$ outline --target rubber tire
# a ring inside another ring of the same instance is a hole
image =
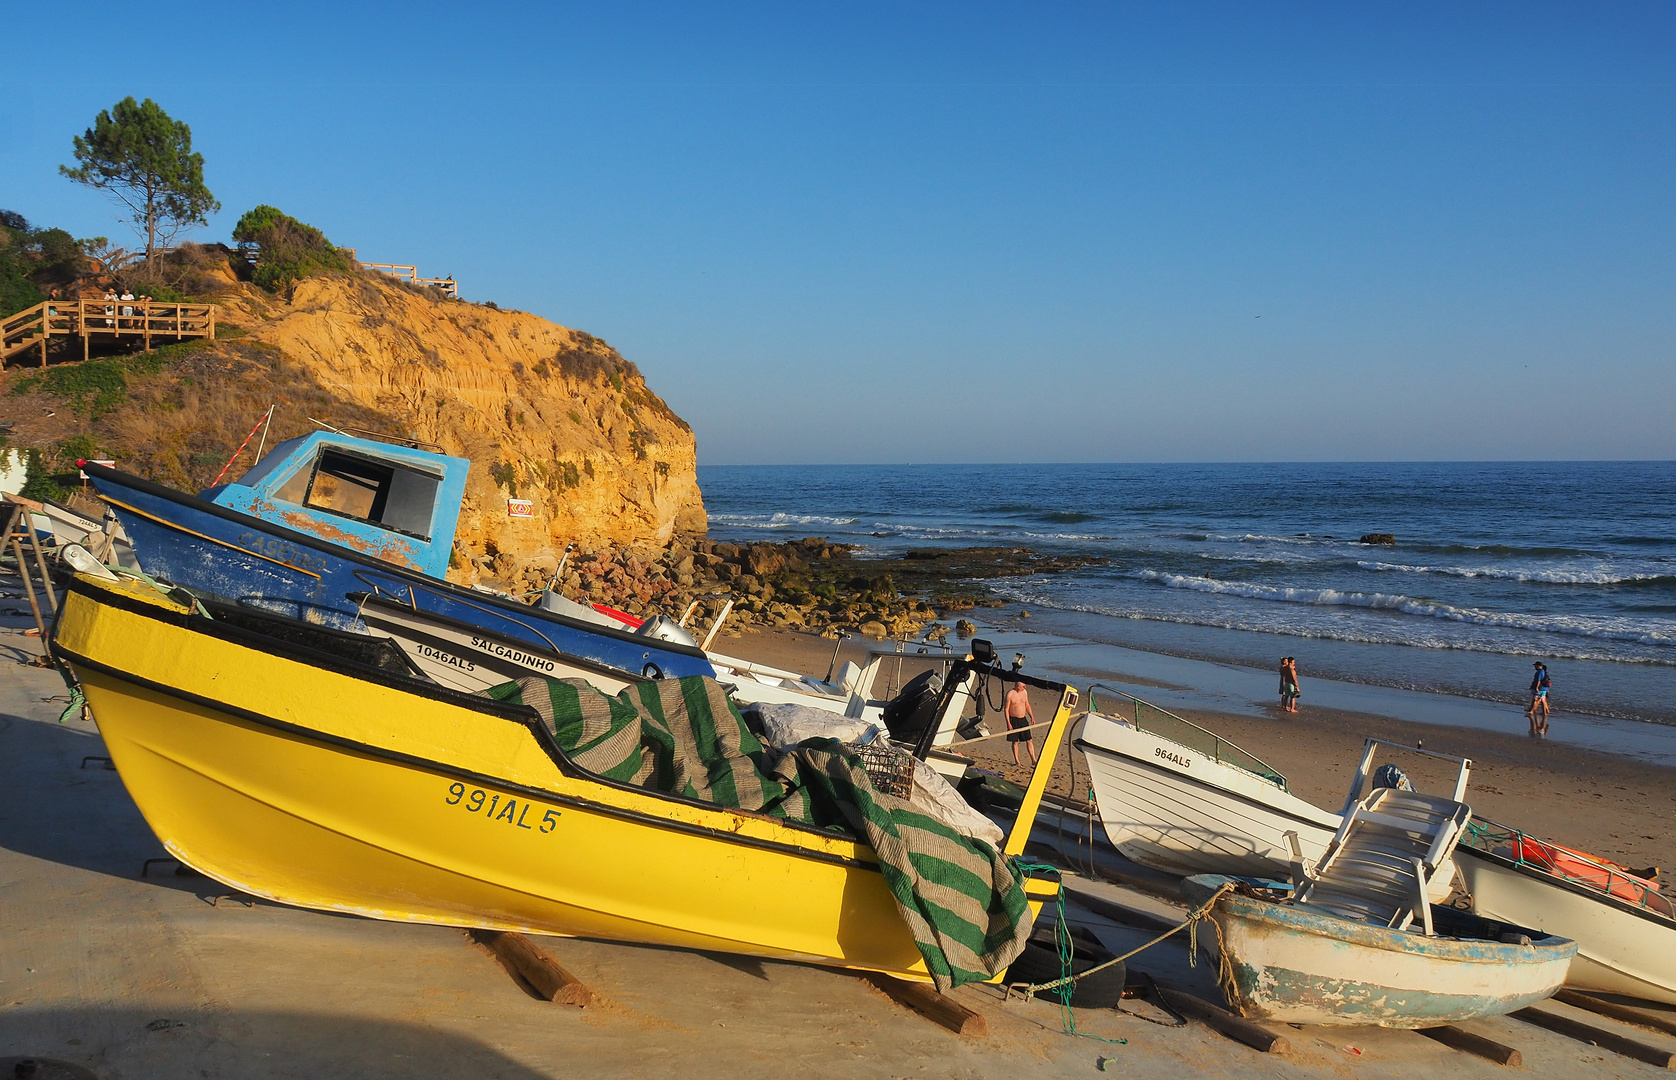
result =
[[[1028,940],[1024,951],[1013,962],[1003,978],[1006,983],[1045,983],[1055,981],[1062,977],[1062,968],[1058,950],[1050,937],[1037,935]],[[1126,964],[1117,963],[1075,983],[1070,1004],[1076,1008],[1110,1008],[1119,1005],[1127,979]],[[1103,950],[1093,950],[1081,943],[1074,943],[1072,973],[1076,974],[1110,960],[1113,955]],[[1060,989],[1038,991],[1036,997],[1056,1003],[1060,1001]]]

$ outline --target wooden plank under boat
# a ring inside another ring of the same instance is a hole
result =
[[[1438,936],[1358,922],[1251,895],[1222,894],[1211,913],[1230,969],[1231,985],[1224,986],[1230,1005],[1246,1017],[1286,1023],[1426,1028],[1504,1014],[1548,998],[1561,986],[1577,946],[1570,940],[1533,933],[1443,907],[1432,907],[1431,918]],[[1234,878],[1200,874],[1184,880],[1183,893],[1191,904],[1202,904]],[[1290,887],[1280,882],[1248,881],[1283,896]]]
[[[383,919],[603,938],[806,961],[925,980],[929,975],[868,846],[844,834],[603,780],[570,764],[533,712],[449,690],[308,646],[201,616],[149,586],[78,575],[62,606],[53,650],[78,676],[123,783],[170,854],[230,887],[280,902]],[[1006,850],[1020,851],[1049,774],[1038,770]],[[1077,695],[1066,687],[1041,759],[1050,763]],[[1028,880],[1032,917],[1057,889],[1055,880]]]

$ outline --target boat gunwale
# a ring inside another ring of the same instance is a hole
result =
[[[1449,962],[1500,962],[1534,965],[1551,963],[1569,948],[1571,956],[1576,954],[1578,944],[1572,939],[1540,932],[1526,945],[1476,938],[1455,938],[1432,936],[1353,920],[1296,906],[1235,895],[1219,896],[1213,915],[1265,923],[1284,932],[1304,933],[1359,947],[1419,956]],[[1194,875],[1199,877],[1235,881],[1240,880],[1224,875]]]
[[[1317,827],[1330,828],[1319,822],[1310,820],[1290,810],[1281,808],[1231,789],[1166,767],[1152,761],[1130,755],[1096,743],[1087,742],[1085,738],[1079,737],[1072,744],[1087,756],[1091,750],[1194,785],[1224,794],[1230,798],[1239,802],[1259,807],[1281,816]],[[1280,793],[1309,805],[1313,805],[1286,790],[1276,788]],[[1236,767],[1212,761],[1259,780],[1263,779]],[[1163,740],[1163,736],[1152,736]],[[1151,735],[1150,731],[1141,733]],[[1320,811],[1325,815],[1329,811]]]
[[[388,611],[411,612],[419,619],[444,623],[475,636],[494,639],[499,643],[545,660],[552,660],[630,683],[647,681],[643,675],[606,663],[533,644],[514,636],[442,615],[418,610],[391,597],[374,593],[350,593],[348,598],[360,597],[361,621],[371,629],[365,615],[367,607],[375,608],[375,617],[393,622],[398,619]],[[423,630],[406,623],[400,623],[403,632],[434,648],[468,649],[504,660],[496,654],[474,646],[464,646],[436,636],[427,629]],[[271,614],[277,618],[288,619],[292,618],[263,610],[263,614]],[[389,631],[380,629],[379,633],[390,635]]]
[[[1292,794],[1285,776],[1262,759],[1213,731],[1143,699],[1097,682],[1088,688],[1090,703],[1088,714],[1157,738],[1199,755],[1206,756],[1208,760],[1233,769],[1276,787],[1283,792]],[[1097,687],[1126,698],[1132,702],[1146,707],[1207,736],[1216,744],[1225,744],[1251,760],[1263,766],[1268,772],[1260,772],[1226,760],[1214,749],[1208,753],[1204,750],[1142,726],[1140,719],[1131,721],[1114,714],[1100,712],[1093,708],[1094,691]]]
[[[192,632],[324,670],[343,677],[372,682],[399,693],[408,693],[526,728],[565,777],[607,789],[776,825],[813,837],[868,847],[865,841],[800,822],[610,780],[582,768],[567,756],[531,706],[512,705],[434,684],[421,683],[322,652],[193,615],[135,599],[114,590],[95,591],[73,578],[68,592]],[[224,712],[257,724],[380,759],[423,768],[486,785],[639,822],[864,869],[879,870],[878,862],[658,816],[645,812],[560,793],[394,750],[384,749],[209,698],[123,670],[65,647],[54,633],[51,645],[54,654],[131,684],[214,711]]]
[[[1556,874],[1552,874],[1494,853],[1462,843],[1458,845],[1454,854],[1457,858],[1462,854],[1483,859],[1503,869],[1511,870],[1544,884],[1557,887],[1587,899],[1607,902],[1626,913],[1638,916],[1667,929],[1676,929],[1676,920],[1607,892]]]
[[[433,589],[527,616],[538,609],[486,592],[480,592],[367,555],[349,546],[334,543],[221,505],[112,468],[97,465],[90,461],[83,468],[96,485],[103,474],[114,483],[242,526],[247,524],[292,543],[297,543],[345,560],[421,583]],[[541,611],[537,618],[553,621],[570,629],[598,634],[642,646],[654,643],[658,649],[708,660],[708,654],[700,648],[662,639],[653,639],[600,624],[585,623],[554,612]],[[163,522],[165,527],[178,528],[174,522]]]

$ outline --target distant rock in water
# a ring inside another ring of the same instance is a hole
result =
[[[963,640],[970,638],[976,633],[976,626],[969,620],[963,618],[956,621],[955,630],[957,637]]]
[[[1396,542],[1395,535],[1387,533],[1371,533],[1362,535],[1359,542],[1366,545],[1379,545],[1394,546]]]

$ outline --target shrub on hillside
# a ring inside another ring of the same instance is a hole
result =
[[[233,239],[243,244],[255,244],[260,251],[253,277],[254,282],[265,289],[276,292],[312,275],[328,271],[352,271],[357,268],[350,256],[332,245],[320,229],[297,220],[274,207],[264,204],[247,211],[233,229]]]
[[[86,269],[87,263],[83,245],[62,229],[33,229],[21,215],[10,211],[0,211],[0,317],[5,317],[44,301],[50,289],[56,287],[67,290]]]

